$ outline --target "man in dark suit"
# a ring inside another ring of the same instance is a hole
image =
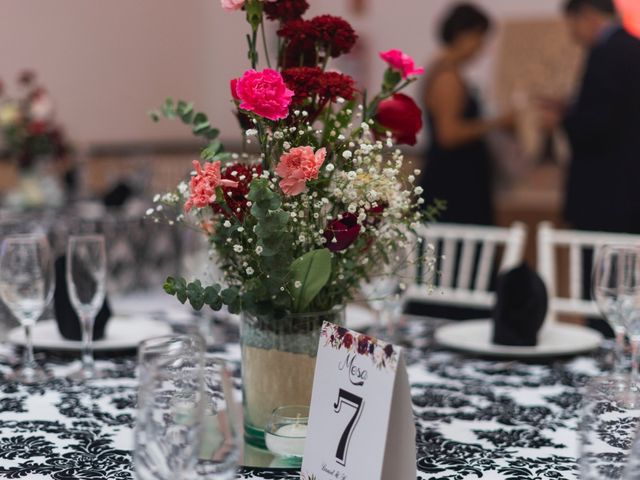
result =
[[[568,135],[572,150],[572,159],[568,174],[565,210],[565,218],[571,227],[584,230],[640,233],[640,41],[624,30],[618,20],[613,0],[567,0],[565,10],[568,27],[574,39],[589,52],[578,95],[564,112],[546,110],[544,117],[549,127],[562,123]]]
[[[571,162],[568,172],[564,216],[570,227],[581,230],[640,233],[640,41],[624,30],[619,21],[613,0],[568,0],[565,5],[565,14],[569,30],[575,41],[588,51],[583,77],[576,98],[565,109],[547,108],[542,110],[543,119],[550,130],[562,125],[568,134],[572,152]],[[613,333],[604,321],[597,319],[588,319],[588,324],[609,336]],[[592,265],[592,253],[585,251],[583,255],[583,272],[590,272]],[[587,273],[584,277],[583,298],[591,298],[591,278]]]

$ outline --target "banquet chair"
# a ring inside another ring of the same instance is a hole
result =
[[[456,224],[443,224],[421,225],[416,232],[421,241],[422,248],[414,252],[411,260],[412,276],[404,297],[405,305],[410,303],[486,311],[492,310],[495,302],[495,294],[492,290],[492,280],[495,274],[519,265],[523,260],[527,229],[524,224],[516,222],[509,227],[480,226]],[[430,249],[436,258],[435,273],[424,265],[424,249]]]
[[[539,274],[545,282],[549,298],[549,307],[546,322],[552,322],[557,321],[559,315],[565,315],[589,317],[601,317],[595,302],[588,291],[589,298],[585,298],[585,286],[588,279],[592,272],[583,272],[585,266],[584,255],[594,255],[599,248],[607,244],[640,244],[640,235],[604,232],[596,232],[555,229],[549,221],[538,224],[537,239],[537,268]],[[558,285],[559,267],[558,254],[561,249],[568,250],[568,296],[561,294]]]

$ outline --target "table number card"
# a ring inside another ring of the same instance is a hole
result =
[[[325,322],[322,329],[313,386],[308,433],[306,441],[301,476],[302,480],[416,480],[415,430],[408,378],[402,349],[371,337]]]

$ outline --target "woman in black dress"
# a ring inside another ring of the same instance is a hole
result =
[[[512,114],[492,119],[483,119],[479,100],[466,84],[460,70],[481,51],[491,26],[490,19],[476,7],[466,4],[460,4],[451,10],[442,24],[440,36],[444,47],[431,65],[425,89],[425,101],[428,123],[430,127],[430,142],[427,153],[427,162],[421,183],[425,193],[426,206],[436,199],[447,201],[447,208],[439,218],[439,222],[490,225],[495,221],[492,197],[492,168],[490,156],[485,141],[485,135],[493,129],[510,127],[512,123]]]

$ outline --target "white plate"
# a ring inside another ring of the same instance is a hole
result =
[[[357,331],[361,331],[375,324],[376,313],[360,304],[355,303],[351,303],[346,306],[345,316],[347,328]]]
[[[140,342],[148,338],[170,334],[172,329],[167,323],[141,316],[132,316],[128,317],[114,316],[108,321],[105,338],[93,342],[94,351],[125,350],[135,349]],[[35,348],[71,351],[80,351],[82,347],[82,342],[63,338],[60,334],[55,320],[44,320],[37,323],[32,330],[33,343]],[[25,345],[24,327],[17,327],[8,334],[8,341],[20,345]]]
[[[493,330],[493,320],[470,320],[444,325],[435,332],[435,340],[442,346],[470,353],[492,356],[519,358],[548,357],[579,354],[591,351],[597,348],[602,342],[601,334],[592,329],[579,325],[564,323],[557,323],[543,327],[538,338],[537,346],[527,347],[496,345],[491,342]]]

